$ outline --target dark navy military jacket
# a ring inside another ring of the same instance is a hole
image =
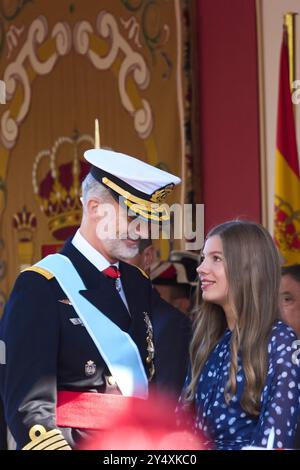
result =
[[[108,379],[110,372],[88,333],[54,277],[48,279],[35,271],[25,271],[18,278],[5,308],[4,315],[0,323],[0,339],[6,343],[6,365],[0,365],[0,391],[3,402],[6,422],[17,444],[17,448],[21,448],[30,442],[29,431],[36,425],[41,425],[48,431],[56,428],[55,415],[57,390],[116,393],[115,387],[111,386]],[[126,263],[120,262],[120,269],[122,276],[122,283],[130,313],[125,306],[116,289],[113,280],[108,278],[93,266],[69,241],[61,252],[71,260],[87,288],[81,294],[131,336],[138,348],[147,374],[150,366],[146,363],[147,351],[147,328],[143,312],[147,312],[152,320],[155,350],[155,362],[156,372],[152,386],[178,394],[183,384],[188,358],[189,322],[184,315],[162,300],[153,289],[150,280],[143,275],[139,269]],[[73,447],[82,433],[77,429],[62,428],[63,435]]]

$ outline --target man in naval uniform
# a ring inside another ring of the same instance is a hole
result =
[[[120,409],[127,397],[148,398],[148,382],[155,385],[168,382],[168,363],[173,364],[172,352],[178,348],[182,353],[177,367],[181,382],[188,357],[189,325],[184,316],[171,306],[167,312],[164,305],[164,337],[159,337],[160,328],[152,327],[152,321],[159,322],[159,315],[153,315],[153,310],[160,308],[159,299],[153,297],[153,290],[149,277],[139,269],[119,260],[135,256],[138,250],[138,239],[149,221],[163,222],[169,218],[165,206],[160,204],[180,179],[132,157],[109,150],[93,149],[83,154],[92,167],[82,185],[83,215],[81,225],[73,239],[67,242],[60,254],[50,255],[22,273],[17,279],[0,324],[0,339],[6,344],[6,363],[0,366],[0,389],[7,425],[16,442],[17,449],[32,450],[66,450],[74,448],[81,438],[96,429],[106,428],[115,408]],[[168,360],[155,355],[155,345],[161,341],[168,343]],[[139,222],[129,230],[128,225]],[[166,323],[170,324],[170,336]],[[160,360],[166,367],[160,367]]]

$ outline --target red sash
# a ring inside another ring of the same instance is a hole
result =
[[[95,430],[106,429],[113,425],[116,419],[119,419],[127,411],[129,406],[131,407],[134,400],[139,400],[138,398],[126,397],[122,395],[104,394],[88,392],[83,392],[59,391],[57,397],[56,422],[57,426]]]

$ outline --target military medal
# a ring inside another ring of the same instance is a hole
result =
[[[147,328],[147,335],[146,340],[147,344],[147,348],[148,356],[147,354],[146,361],[148,365],[149,363],[149,382],[151,381],[155,373],[155,368],[153,360],[154,359],[155,351],[153,340],[153,329],[149,315],[147,312],[143,312],[144,316],[144,320],[146,324]]]
[[[116,289],[120,294],[121,288],[121,283],[120,278],[116,278],[115,281],[115,285]]]
[[[96,370],[96,364],[91,360],[89,360],[85,365],[85,375],[87,376],[91,376],[95,374]]]
[[[68,305],[72,305],[72,304],[69,299],[61,299],[57,301],[60,301],[58,302]]]

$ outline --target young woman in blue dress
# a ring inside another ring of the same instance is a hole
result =
[[[228,221],[212,229],[206,239],[202,254],[201,263],[197,269],[202,293],[202,301],[195,315],[193,337],[190,350],[191,356],[190,370],[177,409],[179,421],[187,420],[187,410],[193,410],[191,425],[196,433],[206,436],[212,448],[221,449],[240,449],[246,445],[266,447],[271,438],[274,448],[292,448],[300,410],[300,371],[297,338],[292,329],[279,320],[278,297],[280,278],[280,262],[276,248],[270,235],[260,224],[244,221]]]

